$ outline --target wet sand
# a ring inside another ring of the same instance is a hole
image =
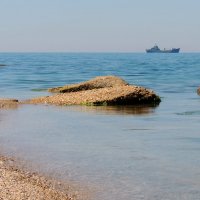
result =
[[[52,179],[48,179],[36,173],[32,173],[21,169],[18,167],[13,159],[2,156],[0,156],[0,200],[20,200],[24,199],[35,200],[74,200],[78,199],[75,194],[69,194],[71,193],[70,188],[59,182]]]

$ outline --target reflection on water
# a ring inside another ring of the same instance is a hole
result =
[[[155,112],[156,106],[150,106],[145,105],[141,106],[66,106],[62,106],[62,108],[70,109],[82,112],[87,112],[99,114],[114,115],[144,115],[151,114]]]
[[[114,115],[145,115],[154,113],[157,106],[149,106],[145,105],[141,106],[88,106],[83,105],[79,106],[59,106],[59,108],[64,109],[77,111],[82,112],[87,112],[99,114]],[[19,104],[15,102],[2,102],[0,99],[0,109],[17,109],[19,106]],[[49,106],[51,106],[50,104]]]

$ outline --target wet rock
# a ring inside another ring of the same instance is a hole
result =
[[[143,87],[133,86],[128,85],[124,85],[122,86],[108,87],[96,89],[87,90],[75,92],[66,93],[58,94],[51,96],[35,98],[31,100],[27,101],[27,103],[39,104],[40,103],[50,104],[61,105],[142,105],[146,104],[157,105],[161,102],[160,97],[155,94],[152,90],[147,89]]]
[[[2,98],[0,98],[0,109],[3,109],[1,108],[6,109],[13,109],[17,108],[18,104],[18,100],[16,99]]]

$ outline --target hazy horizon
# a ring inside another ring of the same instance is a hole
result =
[[[192,0],[167,0],[169,1],[155,0],[151,1],[145,0],[103,0],[99,2],[95,2],[91,0],[78,0],[73,2],[68,0],[59,0],[55,2],[44,0],[37,0],[31,1],[19,0],[14,2],[10,0],[1,0],[0,5],[1,27],[0,33],[1,41],[0,52],[69,52],[73,53],[78,52],[119,52],[136,53],[145,52],[145,49],[150,48],[156,43],[162,49],[181,48],[181,52],[200,52],[200,42],[199,38],[200,32],[200,14],[199,9],[200,5],[200,1]]]

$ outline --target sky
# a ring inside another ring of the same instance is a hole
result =
[[[180,47],[182,52],[200,52],[200,0],[106,0],[0,0],[0,52],[144,52],[146,48],[150,48],[156,43],[161,49],[165,48]]]

